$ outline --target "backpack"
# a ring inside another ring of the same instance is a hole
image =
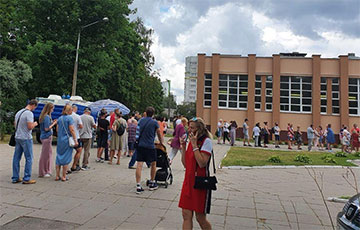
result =
[[[120,124],[117,128],[117,130],[116,131],[119,136],[122,136],[124,134],[125,130],[126,127],[122,124]]]

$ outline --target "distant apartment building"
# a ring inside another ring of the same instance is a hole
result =
[[[351,53],[334,58],[321,58],[321,55],[313,55],[309,57],[300,53],[281,53],[266,57],[261,57],[251,54],[247,56],[214,54],[207,56],[203,54],[198,54],[198,71],[196,108],[197,116],[204,118],[208,128],[214,133],[219,119],[230,121],[235,120],[241,128],[245,118],[248,118],[250,127],[254,126],[256,122],[260,122],[262,127],[265,120],[269,123],[269,127],[273,127],[275,122],[279,123],[282,139],[286,138],[287,123],[291,123],[295,126],[300,126],[302,131],[306,131],[307,127],[312,124],[316,127],[320,125],[324,128],[330,123],[335,133],[339,133],[341,125],[351,126],[355,123],[360,124],[360,58]]]
[[[185,74],[184,93],[184,102],[195,102],[196,100],[197,80],[197,74],[198,70],[197,68],[198,64],[198,60],[197,56],[190,56],[185,58]]]
[[[168,97],[167,96],[169,95],[170,81],[162,81],[161,83],[164,96]]]

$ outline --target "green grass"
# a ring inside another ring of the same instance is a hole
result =
[[[326,163],[322,158],[326,155],[332,154],[327,152],[316,152],[300,151],[302,152],[292,151],[272,150],[252,148],[246,148],[232,147],[225,158],[222,161],[222,166],[254,166],[277,165],[294,165],[298,166],[309,165],[328,165],[351,166],[357,166],[351,163],[345,161],[349,160],[358,159],[360,158],[354,154],[347,155],[347,157],[336,157],[334,153],[332,156],[336,163]],[[293,160],[300,154],[310,157],[311,163],[305,163]],[[268,159],[275,155],[279,156],[281,163],[269,162]]]

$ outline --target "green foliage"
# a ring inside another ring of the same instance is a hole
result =
[[[182,115],[189,119],[190,119],[196,116],[196,103],[193,102],[187,103],[184,102],[184,103],[177,106],[176,114]]]
[[[335,164],[337,163],[335,159],[334,160],[334,155],[332,154],[328,154],[324,155],[321,159],[323,159],[325,163],[335,163]]]
[[[311,163],[311,158],[310,160],[309,156],[301,154],[297,154],[294,160],[294,161],[306,163]]]
[[[32,77],[21,83],[23,98],[13,98],[18,105],[23,105],[26,98],[46,97],[50,94],[70,94],[72,87],[72,83],[78,33],[81,31],[77,80],[77,95],[81,96],[86,100],[94,101],[106,98],[110,98],[121,102],[132,110],[142,111],[148,106],[153,106],[158,113],[162,111],[163,105],[162,89],[158,73],[153,71],[154,58],[150,50],[152,43],[153,30],[146,27],[140,18],[130,22],[130,16],[136,11],[129,8],[133,0],[104,0],[100,1],[56,0],[39,1],[35,0],[0,0],[0,32],[3,38],[0,53],[0,58],[7,58],[15,63],[19,60],[27,64],[32,71]],[[13,32],[16,36],[16,41],[8,41],[7,32]],[[81,30],[82,26],[101,20],[99,22]],[[18,83],[11,81],[5,87],[14,87]],[[6,112],[14,112],[14,108],[6,108]],[[101,21],[105,17],[110,18],[107,23]],[[18,65],[19,71],[26,71]],[[10,72],[6,69],[2,70]]]
[[[173,94],[170,94],[170,96],[165,95],[163,99],[163,107],[165,108],[169,108],[169,104],[171,109],[175,109],[177,108],[177,104],[176,102]]]
[[[277,163],[281,163],[281,160],[279,156],[278,155],[275,155],[271,156],[268,160],[268,162]]]
[[[360,157],[360,152],[357,152],[353,155],[356,157]]]
[[[347,157],[347,154],[343,152],[338,152],[334,155],[337,157]]]
[[[13,116],[15,112],[25,105],[27,97],[25,91],[25,86],[28,81],[32,78],[32,75],[30,67],[21,61],[10,61],[4,58],[0,60],[0,103],[1,101],[0,110],[0,135],[2,140],[4,133],[10,133],[13,129]]]

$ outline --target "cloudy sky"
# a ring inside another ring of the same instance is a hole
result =
[[[177,97],[177,103],[182,102],[183,98],[185,63],[185,56],[195,56],[199,53],[210,55],[214,53],[246,55],[252,53],[262,56],[270,56],[275,53],[296,51],[307,53],[309,57],[313,54],[320,54],[324,57],[337,57],[342,54],[353,53],[360,57],[360,0],[133,0],[132,9],[137,8],[137,16],[142,17],[146,25],[154,29],[152,52],[155,58],[155,64],[154,69],[160,70],[162,80],[171,79],[171,90]]]

